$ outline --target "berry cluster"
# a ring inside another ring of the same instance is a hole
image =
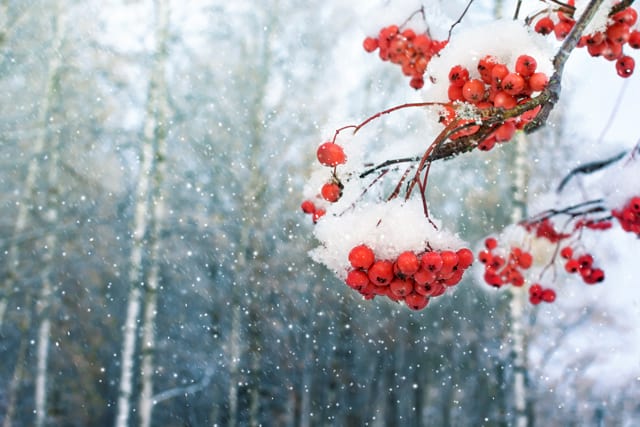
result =
[[[313,223],[315,224],[320,218],[326,214],[326,210],[323,208],[316,205],[312,200],[306,200],[301,203],[301,208],[304,213],[312,216]]]
[[[498,244],[497,239],[490,237],[485,240],[485,250],[481,251],[478,256],[479,261],[485,265],[485,269],[484,280],[490,285],[498,288],[506,284],[511,284],[518,287],[524,286],[525,281],[524,276],[521,270],[525,270],[531,267],[533,260],[532,255],[528,252],[518,247],[511,248],[507,257],[500,255],[497,250]]]
[[[624,54],[623,49],[626,44],[635,49],[640,49],[640,31],[633,28],[637,21],[638,13],[633,7],[627,7],[611,16],[604,30],[582,36],[577,47],[586,47],[589,54],[594,57],[602,57],[609,61],[615,61],[617,74],[621,77],[626,78],[633,74],[635,62],[632,57]],[[575,20],[563,10],[558,10],[555,15],[557,20],[555,22],[552,14],[545,15],[537,21],[534,27],[537,32],[543,34],[549,34],[553,32],[558,40],[564,40],[575,24]]]
[[[524,102],[528,101],[533,93],[544,90],[548,83],[548,76],[542,72],[537,72],[537,62],[532,56],[522,55],[517,58],[515,65],[515,69],[511,70],[503,63],[493,56],[489,55],[479,60],[477,67],[478,76],[472,78],[468,69],[460,65],[453,66],[449,73],[448,99],[452,102],[446,106],[446,114],[441,120],[446,126],[456,118],[455,109],[455,103],[464,102],[471,103],[480,109],[495,108],[511,109]],[[521,129],[536,116],[539,111],[538,107],[517,117],[508,119],[496,128],[478,144],[478,148],[486,151],[492,149],[496,143],[509,141],[517,129]],[[473,124],[473,119],[463,121],[465,129],[455,133],[451,139],[472,135],[479,130],[479,126]]]
[[[561,249],[560,253],[561,257],[567,260],[564,267],[567,272],[573,274],[578,272],[586,284],[595,284],[603,281],[605,277],[604,272],[601,268],[594,267],[594,261],[593,256],[587,253],[577,256],[574,251],[570,246],[566,246]]]
[[[617,218],[621,225],[621,226],[625,231],[637,234],[640,238],[640,196],[637,196],[630,199],[630,201],[620,210],[614,209],[612,212],[613,217]]]
[[[556,230],[553,224],[550,219],[546,218],[540,221],[534,221],[526,222],[522,224],[526,230],[534,235],[538,238],[542,238],[546,239],[552,243],[557,243],[564,239],[571,237],[571,233],[562,233]]]
[[[559,40],[564,40],[573,28],[575,24],[575,20],[572,15],[572,9],[567,9],[559,8],[554,10],[550,10],[544,15],[537,20],[534,26],[535,31],[543,35],[554,33],[555,37]],[[569,0],[567,6],[573,8],[575,5],[573,0]]]
[[[530,286],[529,291],[529,300],[532,305],[537,305],[543,302],[551,303],[555,301],[556,297],[556,293],[553,289],[549,288],[545,288],[539,284],[535,283]]]
[[[345,282],[350,287],[358,291],[367,299],[371,299],[378,295],[385,296],[396,302],[403,301],[410,308],[414,310],[420,310],[427,306],[430,299],[441,295],[450,287],[457,285],[460,281],[465,271],[473,262],[473,253],[468,248],[462,248],[455,252],[450,250],[436,251],[431,250],[417,254],[411,251],[406,251],[399,254],[395,260],[377,259],[373,250],[365,244],[353,247],[348,256],[352,268],[348,272]]]
[[[379,48],[379,57],[384,61],[388,61],[401,66],[403,74],[411,78],[410,82],[410,86],[415,89],[419,89],[423,87],[424,83],[424,74],[428,64],[433,56],[437,55],[446,45],[448,41],[440,41],[432,39],[426,34],[416,34],[414,30],[410,29],[405,29],[401,31],[397,25],[391,25],[380,29],[378,38],[370,37],[365,38],[363,44],[364,50],[370,53]]]

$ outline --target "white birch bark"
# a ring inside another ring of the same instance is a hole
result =
[[[165,65],[167,58],[167,49],[169,22],[169,7],[168,0],[155,0],[157,24],[156,22],[156,59],[152,73],[152,90],[156,93],[149,93],[155,99],[156,109],[155,127],[154,132],[156,140],[155,166],[152,196],[152,226],[149,239],[150,245],[150,269],[148,279],[146,284],[145,305],[142,328],[142,351],[141,374],[142,388],[139,401],[140,427],[147,427],[151,425],[154,402],[153,397],[154,358],[155,346],[155,322],[157,310],[157,295],[159,287],[161,238],[160,234],[164,215],[164,200],[162,194],[162,186],[166,169],[166,128],[169,115],[169,109],[166,97]]]
[[[148,232],[151,208],[150,197],[150,191],[157,158],[157,138],[159,123],[158,115],[159,105],[159,94],[164,84],[164,78],[162,70],[157,64],[166,61],[165,42],[159,36],[156,40],[156,48],[149,89],[141,152],[139,177],[137,183],[132,236],[132,245],[128,278],[130,288],[127,307],[127,312],[123,330],[123,344],[121,356],[121,370],[117,411],[115,422],[115,427],[128,427],[133,395],[133,381],[135,362],[135,355],[142,291],[146,285],[143,275],[143,252],[146,245],[145,238]],[[168,7],[166,0],[159,0],[153,5],[159,9]],[[163,33],[158,30],[161,21],[156,23],[156,37]],[[149,397],[145,397],[144,406],[146,403]],[[150,417],[151,413],[147,411],[146,416]]]
[[[527,366],[527,345],[524,324],[524,309],[526,302],[526,295],[522,288],[513,287],[509,288],[511,292],[510,309],[510,315],[511,319],[510,330],[513,360],[514,379],[513,386],[513,394],[515,410],[515,427],[527,427],[529,423],[527,408],[527,388],[526,384]],[[511,223],[517,223],[526,217],[526,199],[528,179],[528,167],[526,146],[527,138],[521,131],[514,142],[515,146],[514,171],[514,188],[513,199],[514,205],[511,215]]]
[[[21,201],[19,205],[12,235],[11,243],[7,251],[7,272],[0,290],[0,330],[2,328],[9,298],[17,284],[19,278],[20,258],[18,243],[21,235],[25,232],[35,193],[35,183],[40,171],[40,160],[46,149],[47,137],[46,129],[53,99],[56,95],[54,91],[54,84],[61,67],[61,58],[59,54],[64,37],[64,22],[62,18],[60,4],[56,3],[54,10],[55,17],[51,45],[42,98],[37,120],[36,122],[40,128],[34,140],[32,156],[27,168],[27,172],[24,182]]]

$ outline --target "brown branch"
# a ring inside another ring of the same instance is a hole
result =
[[[466,6],[462,13],[459,17],[451,26],[448,32],[447,42],[448,41],[449,41],[451,37],[452,32],[455,26],[459,24],[462,20],[468,11],[474,0],[470,0]]]
[[[524,129],[526,133],[531,133],[543,126],[558,100],[561,90],[561,80],[564,66],[571,53],[576,47],[589,22],[592,20],[604,0],[592,0],[587,7],[563,42],[560,48],[553,59],[553,64],[555,70],[550,79],[547,87],[542,93],[546,93],[549,99],[544,103],[540,112]]]

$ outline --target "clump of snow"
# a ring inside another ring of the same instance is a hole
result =
[[[432,59],[428,66],[425,81],[431,80],[433,84],[425,89],[425,96],[428,100],[447,102],[448,98],[447,92],[449,84],[448,75],[452,67],[456,65],[462,65],[469,70],[471,78],[479,78],[477,67],[478,61],[488,55],[495,57],[498,61],[505,64],[510,70],[514,70],[516,61],[519,56],[525,54],[534,57],[537,62],[537,70],[551,76],[553,70],[552,59],[555,52],[553,43],[546,37],[536,33],[520,22],[511,20],[498,20],[490,23],[461,29],[455,33],[450,41],[440,54]]]
[[[605,193],[604,198],[605,206],[609,209],[622,209],[632,197],[640,196],[640,159],[638,159],[638,153],[635,149],[635,156],[630,156],[621,160],[615,165],[609,168],[602,177],[602,183],[610,190]]]
[[[466,245],[456,234],[443,229],[440,223],[435,221],[437,230],[424,215],[421,199],[416,197],[406,201],[397,198],[390,201],[372,201],[365,203],[360,203],[344,212],[339,211],[346,208],[343,203],[334,204],[327,213],[316,225],[314,229],[315,236],[320,242],[320,246],[310,252],[314,260],[325,265],[343,279],[349,267],[348,255],[352,248],[361,244],[365,244],[372,248],[378,259],[393,259],[403,252],[409,250],[419,253],[431,248],[435,250],[456,250]]]
[[[592,20],[586,26],[584,34],[593,34],[597,32],[601,32],[606,30],[607,24],[610,20],[608,15],[611,9],[620,0],[604,0],[602,4],[598,9]],[[576,11],[574,15],[577,21],[584,12],[590,1],[586,0],[576,2]]]

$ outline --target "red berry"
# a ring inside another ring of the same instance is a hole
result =
[[[552,289],[547,288],[542,291],[541,297],[542,301],[549,303],[551,303],[555,301],[556,297],[556,292]]]
[[[504,91],[500,91],[495,94],[493,102],[495,107],[498,108],[510,109],[517,106],[517,102],[516,98],[508,94]]]
[[[464,101],[463,91],[461,86],[450,85],[448,89],[448,97],[450,101]]]
[[[498,274],[491,270],[486,270],[484,276],[484,278],[485,282],[492,286],[497,287],[501,287],[504,283],[502,279]]]
[[[638,30],[633,30],[630,34],[628,41],[629,46],[635,49],[640,49],[640,31]]]
[[[422,255],[421,260],[422,267],[427,270],[434,272],[440,271],[443,265],[443,261],[441,256],[438,252],[430,251]]]
[[[529,293],[530,295],[534,295],[540,297],[543,291],[543,289],[541,285],[536,283],[537,284],[532,284],[529,289]]]
[[[546,16],[546,17],[541,18],[536,24],[534,28],[535,31],[540,34],[545,35],[552,33],[555,25],[553,21],[550,17]]]
[[[535,70],[536,72],[537,64],[536,59],[528,55],[522,55],[517,58],[515,66],[515,71],[524,77],[528,77],[534,74]]]
[[[411,293],[414,289],[414,285],[412,280],[408,280],[397,278],[395,278],[389,285],[391,292],[395,295],[399,297],[403,297]]]
[[[607,27],[606,34],[607,40],[615,43],[622,44],[626,43],[629,39],[631,30],[629,26],[623,23],[616,23]]]
[[[322,208],[317,208],[312,214],[312,219],[313,223],[316,223],[320,218],[326,214],[326,210]]]
[[[454,286],[458,284],[462,278],[463,274],[464,274],[464,270],[460,269],[461,270],[457,270],[451,275],[447,278],[443,280],[442,279],[442,284],[446,286]]]
[[[516,96],[520,94],[525,90],[526,86],[526,82],[522,76],[516,73],[510,73],[502,80],[502,88],[508,95]]]
[[[473,262],[474,258],[473,252],[467,248],[462,248],[457,251],[456,254],[458,258],[458,268],[464,270],[468,268]]]
[[[333,167],[346,162],[346,157],[342,148],[342,147],[337,144],[330,142],[326,142],[319,146],[317,153],[317,157],[320,163],[326,166]]]
[[[575,22],[573,21],[561,21],[554,25],[554,31],[555,35],[558,40],[564,40],[571,30],[575,24]]]
[[[332,203],[337,201],[341,197],[342,191],[339,185],[335,183],[331,182],[323,185],[321,189],[321,194],[324,199]]]
[[[490,250],[491,250],[495,249],[498,245],[498,243],[496,239],[492,237],[489,237],[485,239],[485,247]]]
[[[423,87],[424,85],[424,80],[422,76],[414,76],[410,81],[410,85],[412,88],[417,90]]]
[[[306,200],[301,203],[301,208],[303,212],[307,214],[311,214],[315,212],[316,208],[313,202],[309,200]]]
[[[450,84],[454,86],[462,87],[469,79],[469,71],[461,65],[457,65],[452,67],[450,71],[448,76]]]
[[[485,91],[485,86],[483,82],[477,79],[472,79],[466,82],[465,82],[462,88],[462,94],[465,100],[473,103],[481,101],[484,97]]]
[[[584,277],[583,278],[587,284],[593,284],[598,283],[603,281],[605,277],[604,271],[601,269],[598,268],[591,270],[589,274]]]
[[[526,269],[530,268],[533,262],[533,258],[531,254],[528,252],[523,252],[518,256],[517,260],[518,266],[523,269]]]
[[[548,77],[545,73],[539,72],[535,72],[537,73],[532,74],[529,80],[529,86],[532,91],[537,92],[541,91],[545,89],[548,83]]]
[[[509,72],[508,68],[503,64],[497,64],[493,66],[493,67],[490,74],[491,76],[492,84],[500,85],[502,81],[502,80]]]
[[[367,269],[374,263],[375,257],[374,253],[372,249],[365,245],[359,245],[353,248],[352,248],[348,256],[349,261],[354,268],[358,268]]]
[[[413,276],[415,283],[422,286],[432,283],[436,280],[436,273],[428,269],[422,268],[416,272]]]
[[[569,259],[565,264],[565,270],[570,273],[576,273],[580,268],[580,264],[577,260],[573,259]]]
[[[573,255],[573,251],[571,247],[567,246],[565,247],[563,247],[560,252],[561,257],[567,259],[571,259]]]
[[[352,270],[348,272],[345,282],[348,286],[352,288],[357,290],[361,290],[365,288],[369,282],[368,274],[361,270]]]
[[[442,269],[453,269],[457,266],[458,262],[458,257],[456,253],[452,251],[446,250],[440,252],[440,256],[442,260]]]
[[[369,53],[373,52],[374,51],[378,48],[379,44],[378,43],[378,39],[371,37],[366,37],[363,43],[364,50]]]
[[[381,260],[375,262],[369,269],[368,273],[369,279],[374,285],[381,286],[387,286],[392,281],[394,276],[393,269],[393,264],[389,261],[385,260]]]
[[[635,61],[632,57],[628,56],[623,56],[617,60],[616,65],[616,71],[619,76],[624,78],[628,77],[632,75],[635,67]]]
[[[399,272],[406,276],[411,276],[419,270],[421,263],[417,256],[413,252],[409,251],[405,251],[399,255],[396,262]]]
[[[580,269],[589,268],[591,268],[593,264],[593,258],[590,254],[586,254],[577,258],[576,262],[577,261]]]
[[[627,7],[627,8],[613,15],[612,19],[617,22],[623,23],[627,25],[632,26],[637,22],[638,14],[635,9],[631,7]]]
[[[490,55],[487,55],[478,62],[477,69],[483,82],[487,84],[491,84],[491,73],[494,66],[498,64],[498,60],[494,57]]]
[[[511,140],[516,131],[516,127],[513,121],[507,121],[499,126],[494,133],[495,138],[497,142],[505,142]]]
[[[429,301],[428,297],[415,293],[411,293],[405,297],[405,303],[410,309],[415,310],[420,310],[426,307]]]

